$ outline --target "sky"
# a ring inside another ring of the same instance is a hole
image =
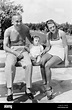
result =
[[[13,1],[17,4],[21,4],[23,7],[24,13],[22,13],[23,18],[23,22],[28,23],[39,23],[47,21],[49,19],[53,19],[55,22],[60,23],[65,23],[67,22],[71,24],[72,22],[72,0],[11,0]]]

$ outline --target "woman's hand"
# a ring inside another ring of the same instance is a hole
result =
[[[41,54],[42,55],[46,53],[48,51],[44,50],[43,51]]]
[[[65,67],[68,67],[69,65],[69,61],[67,60],[65,60]]]
[[[48,52],[49,49],[46,49],[42,51],[40,55],[44,55],[47,51]]]

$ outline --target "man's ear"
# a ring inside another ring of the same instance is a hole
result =
[[[12,17],[12,21],[11,19],[12,24],[14,24],[14,17]]]
[[[12,19],[12,24],[13,26],[14,22]]]

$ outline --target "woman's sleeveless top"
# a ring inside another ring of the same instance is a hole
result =
[[[59,57],[63,60],[64,60],[64,49],[61,37],[60,39],[51,41],[50,39],[50,41],[51,49],[47,52],[50,54],[54,56],[58,56]]]

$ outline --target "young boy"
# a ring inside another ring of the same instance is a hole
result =
[[[32,38],[33,42],[33,43],[34,44],[30,45],[30,55],[29,53],[31,60],[32,60],[36,63],[39,63],[41,58],[41,54],[42,54],[44,48],[43,47],[40,43],[40,37],[38,36],[33,36],[33,40]]]

